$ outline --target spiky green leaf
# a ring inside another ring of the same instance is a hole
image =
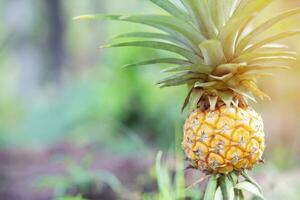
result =
[[[208,97],[210,106],[210,110],[215,110],[216,105],[218,98],[217,94],[216,96],[209,95]]]
[[[189,98],[189,109],[190,111],[196,107],[197,107],[197,105],[204,93],[205,92],[201,89],[194,88],[194,89]]]
[[[209,8],[206,0],[205,1],[191,0],[181,0],[181,1],[190,13],[194,18],[196,24],[197,24],[199,31],[207,38],[211,38],[211,39],[215,38],[218,32],[218,31],[215,25],[211,16]]]
[[[223,200],[223,197],[221,187],[218,187],[215,193],[215,195],[214,200]]]
[[[155,59],[144,61],[131,64],[128,64],[122,67],[132,67],[148,65],[157,64],[167,64],[184,65],[190,65],[191,63],[189,61],[181,59],[175,58],[157,58],[159,59]]]
[[[241,52],[249,43],[249,42],[260,34],[266,31],[278,23],[287,18],[295,15],[300,14],[300,8],[296,8],[291,10],[290,10],[280,14],[268,20],[262,24],[257,27],[242,38],[237,47],[237,53]]]
[[[256,103],[257,102],[255,98],[251,92],[252,91],[250,91],[242,85],[236,85],[232,87],[229,86],[230,89],[239,94],[245,97],[246,97]]]
[[[242,52],[243,54],[253,52],[253,51],[262,47],[267,44],[271,43],[287,38],[300,34],[300,30],[291,30],[293,31],[288,31],[281,33],[278,34],[267,38],[259,42],[254,44],[247,48],[243,51]]]
[[[264,199],[263,195],[255,185],[247,181],[243,181],[245,182],[241,182],[236,185],[235,188],[240,190],[244,190],[249,192],[259,197],[263,200]]]
[[[222,190],[224,199],[229,200],[234,200],[234,185],[231,179],[230,180],[230,175],[228,174],[226,175],[222,175],[219,180]]]
[[[272,70],[285,69],[289,69],[291,68],[287,66],[277,65],[266,65],[260,64],[262,65],[252,65],[242,66],[238,68],[238,73],[242,74],[246,72],[252,71],[265,70]]]
[[[167,12],[175,17],[183,20],[188,22],[192,20],[191,19],[189,15],[183,10],[179,8],[171,2],[168,0],[149,0]]]
[[[194,44],[200,43],[204,38],[195,28],[187,23],[175,18],[170,16],[158,15],[133,15],[131,16],[125,16],[121,18],[121,20],[133,22],[143,24],[154,27],[158,29],[166,32],[172,35],[176,36],[181,35],[180,39],[181,38],[184,37]]]
[[[207,40],[203,42],[199,45],[201,51],[204,58],[204,62],[206,65],[213,66],[217,66],[226,62],[226,58],[225,58],[222,45],[220,41],[216,40]]]
[[[234,93],[233,95],[233,91],[227,90],[229,91],[218,91],[218,95],[226,105],[228,107],[230,107],[231,103],[233,99]]]
[[[194,87],[197,88],[203,88],[214,87],[220,83],[217,81],[211,81],[209,82],[196,82]]]
[[[242,176],[249,182],[253,184],[258,188],[261,193],[262,193],[262,189],[258,183],[250,176],[249,175],[246,170],[242,170],[241,173]]]
[[[182,47],[172,44],[164,42],[154,41],[135,41],[131,42],[127,42],[112,44],[100,46],[103,48],[118,47],[136,46],[134,47],[144,47],[156,49],[163,50],[175,53],[180,55],[184,57],[193,62],[197,62],[202,59],[201,58],[197,56],[192,52]]]
[[[240,36],[243,32],[248,24],[255,16],[255,14],[259,12],[271,2],[273,0],[261,0],[259,1],[245,1],[245,3],[237,8],[233,15],[222,29],[219,35],[219,39],[220,39],[224,47],[224,51],[226,56],[226,58],[231,59],[235,54],[235,48],[238,40]]]
[[[163,79],[156,83],[163,86],[165,86],[167,83],[168,85],[171,84],[176,83],[176,84],[180,83],[184,84],[187,83],[188,80],[200,80],[205,78],[205,75],[200,73],[195,73],[188,71],[186,72],[181,72],[167,77]]]
[[[218,179],[217,175],[211,175],[207,184],[203,200],[213,200],[215,199],[215,195],[217,188],[217,181]]]
[[[233,63],[240,62],[246,62],[251,61],[257,59],[268,57],[290,57],[294,59],[297,59],[298,57],[298,53],[293,51],[275,51],[271,52],[254,52],[246,54],[244,54],[238,57],[232,61]]]
[[[132,38],[140,38],[155,39],[162,40],[168,42],[174,43],[176,44],[183,45],[188,48],[190,48],[190,46],[183,42],[177,39],[177,38],[170,35],[161,33],[143,32],[131,32],[129,33],[121,34],[113,37],[112,39]]]
[[[217,66],[214,70],[214,75],[219,76],[225,75],[231,73],[235,73],[238,69],[239,68],[245,66],[247,66],[247,63],[245,62],[241,63],[234,63],[224,64]]]
[[[113,20],[126,21],[145,25],[153,27],[169,34],[183,42],[189,42],[190,45],[194,45],[194,50],[197,51],[198,47],[193,44],[198,44],[202,42],[204,38],[193,26],[181,20],[171,16],[159,15],[117,15],[97,14],[92,15],[84,15],[73,18],[76,19],[85,19],[94,20],[98,19],[103,20]]]
[[[209,66],[200,64],[196,64],[194,65],[181,66],[171,67],[166,69],[161,71],[161,72],[165,73],[166,72],[172,72],[189,71],[196,72],[206,74],[210,74],[212,70],[213,69]]]

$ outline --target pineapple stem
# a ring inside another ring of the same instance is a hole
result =
[[[231,172],[228,174],[214,174],[210,175],[205,191],[204,195],[203,200],[245,200],[245,197],[243,191],[245,190],[253,194],[261,199],[264,199],[262,193],[260,186],[254,180],[254,179],[249,176],[246,172],[247,171],[243,171],[239,173],[235,172]],[[241,174],[244,179],[239,181],[239,174],[240,176]]]

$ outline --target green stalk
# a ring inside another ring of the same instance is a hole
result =
[[[219,184],[221,188],[223,197],[224,200],[232,200],[234,195],[234,185],[230,178],[230,175],[222,175],[219,179]]]
[[[217,189],[218,183],[218,175],[211,175],[208,181],[204,196],[203,200],[214,200],[215,198],[215,194]]]
[[[261,190],[258,184],[244,171],[240,172],[231,172],[228,174],[224,174],[210,175],[205,191],[204,197],[203,200],[245,200],[244,196],[243,191],[247,191],[251,193],[255,196],[258,197],[263,200],[264,198],[262,194]],[[238,175],[242,175],[244,178],[244,180],[239,181]]]

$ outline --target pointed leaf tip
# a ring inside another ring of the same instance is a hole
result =
[[[107,45],[103,45],[99,46],[100,49],[107,48],[109,48],[113,46],[109,44],[105,44]]]
[[[223,200],[223,197],[221,187],[218,187],[215,194],[214,200]]]
[[[218,177],[215,175],[211,175],[207,184],[203,199],[204,200],[214,200],[215,195],[217,188],[217,183]]]
[[[96,17],[96,15],[79,15],[81,16],[76,16],[71,19],[75,20],[89,20],[97,18]]]
[[[263,200],[264,200],[263,194],[262,194],[257,186],[247,181],[243,181],[245,182],[241,182],[236,185],[235,188],[241,190],[245,190],[253,194],[258,197],[259,197]]]

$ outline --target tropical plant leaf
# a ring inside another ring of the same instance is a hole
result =
[[[221,83],[217,81],[211,81],[209,82],[196,82],[194,86],[196,88],[203,88],[214,87],[219,84]]]
[[[180,79],[176,80],[178,79],[171,80],[167,82],[160,84],[159,88],[171,87],[176,86],[184,85],[193,84],[200,79],[194,78],[183,78],[185,79]]]
[[[190,45],[179,40],[177,38],[167,34],[160,33],[142,32],[131,32],[129,33],[121,34],[113,37],[112,39],[132,38],[142,38],[155,39],[162,40],[168,42],[175,43],[173,44],[183,45],[188,48],[192,50],[193,50]]]
[[[242,74],[243,75],[238,75],[238,78],[241,80],[250,80],[255,79],[259,77],[266,77],[274,75],[271,73],[267,73],[260,70],[252,70],[254,71],[249,71]]]
[[[256,52],[264,52],[277,51],[281,51],[289,49],[289,47],[288,46],[284,44],[275,43],[272,43],[264,45],[258,49],[257,50]]]
[[[241,63],[234,63],[224,64],[217,66],[214,70],[214,75],[219,76],[225,75],[229,73],[235,73],[239,67],[247,66],[247,63],[245,62]]]
[[[197,56],[192,52],[182,47],[172,44],[164,42],[154,41],[135,41],[131,42],[126,42],[113,44],[105,45],[101,46],[101,48],[120,47],[132,46],[139,47],[143,47],[156,49],[163,50],[175,53],[180,55],[184,57],[193,62],[197,62],[202,59],[201,58]]]
[[[261,91],[253,81],[249,80],[245,80],[241,81],[241,84],[244,86],[255,95],[261,98],[262,99],[266,98],[270,100],[270,97],[265,93]]]
[[[245,62],[250,61],[254,59],[257,59],[267,57],[280,57],[284,56],[291,57],[295,59],[299,58],[298,57],[298,53],[293,51],[277,51],[273,52],[254,52],[246,54],[242,54],[244,55],[238,57],[232,61],[234,63],[239,62]]]
[[[258,1],[247,1],[242,5],[244,6],[239,6],[235,11],[233,15],[228,21],[225,26],[221,29],[219,36],[219,38],[221,41],[223,45],[226,58],[232,59],[233,55],[234,57],[236,44],[239,38],[239,37],[243,32],[248,23],[255,17],[255,14],[259,12],[271,2],[273,0],[262,0]]]
[[[229,178],[232,182],[234,186],[238,183],[238,175],[234,172],[233,172],[229,174]]]
[[[161,196],[162,199],[171,200],[172,200],[171,191],[173,190],[169,187],[171,186],[169,173],[168,173],[167,169],[164,168],[161,164],[162,153],[163,152],[159,151],[156,157],[156,163],[155,167],[156,167],[157,180],[159,189]]]
[[[221,187],[218,187],[215,193],[215,195],[214,200],[223,200],[223,197]]]
[[[287,18],[295,15],[300,14],[300,8],[295,8],[297,9],[293,9],[280,14],[268,20],[257,27],[242,38],[237,46],[237,53],[241,52],[249,43],[249,42],[260,34],[264,32],[278,23]]]
[[[213,39],[217,38],[218,30],[213,21],[209,8],[208,1],[203,1],[193,0],[199,5],[196,5],[197,10],[198,8],[199,16],[201,18],[199,18],[202,22],[207,33],[208,38]]]
[[[157,64],[167,64],[184,65],[190,65],[191,63],[189,61],[181,59],[175,58],[157,58],[159,59],[155,59],[144,61],[131,64],[128,64],[122,67],[132,67],[148,65]]]
[[[205,92],[201,89],[195,88],[191,94],[189,100],[189,109],[190,111],[196,107],[197,107],[197,105],[204,93]]]
[[[234,186],[232,180],[228,177],[231,175],[224,175],[220,177],[220,183],[223,194],[224,199],[229,200],[234,200]]]
[[[217,94],[216,96],[213,96],[209,95],[208,97],[210,106],[210,110],[215,110],[216,105],[218,98]]]
[[[241,172],[242,176],[249,182],[253,184],[258,188],[261,193],[262,193],[262,189],[258,183],[251,177],[250,177],[246,171],[244,170],[242,171]]]
[[[254,44],[247,48],[243,51],[242,52],[243,54],[247,53],[252,52],[257,49],[264,46],[265,45],[271,43],[287,38],[300,34],[300,30],[291,30],[293,31],[288,31],[281,33],[278,34],[271,37],[269,37],[259,42]]]
[[[189,15],[193,17],[193,21],[194,23],[197,27],[200,33],[201,33],[206,39],[207,35],[204,30],[203,28],[204,26],[202,23],[202,21],[198,19],[200,18],[199,13],[196,7],[198,6],[196,2],[193,0],[180,0],[182,4],[186,9],[189,13]]]
[[[231,103],[233,99],[233,92],[229,90],[227,91],[218,91],[218,95],[226,105],[228,107],[230,107]]]
[[[185,188],[185,174],[184,167],[185,169],[184,162],[184,154],[181,147],[182,137],[183,137],[182,132],[182,127],[178,124],[175,129],[174,138],[175,136],[175,146],[176,160],[179,162],[176,162],[175,182],[174,184],[175,192],[175,199],[183,199],[187,197],[186,191]]]
[[[218,31],[213,22],[212,18],[210,14],[209,8],[207,2],[208,1],[188,0],[181,0],[181,1],[194,18],[196,24],[197,24],[199,31],[201,31],[202,35],[203,35],[207,38],[215,38],[218,32]]]
[[[133,15],[131,16],[125,16],[121,18],[122,20],[148,25],[159,29],[168,33],[172,35],[176,35],[180,34],[186,38],[191,42],[195,44],[197,44],[203,41],[204,37],[192,26],[187,23],[177,19],[171,16],[157,15]]]
[[[232,78],[234,76],[233,73],[229,73],[221,76],[209,75],[209,79],[210,78],[213,80],[217,80],[221,81],[226,82]]]
[[[145,25],[153,27],[169,34],[181,41],[184,42],[188,41],[191,45],[198,44],[202,42],[204,38],[193,26],[185,22],[175,18],[176,17],[161,15],[115,15],[97,14],[92,15],[84,15],[73,18],[76,19],[85,19],[94,20],[98,19],[103,20],[113,20],[126,21]],[[194,46],[194,50],[198,48],[197,46]]]
[[[296,61],[297,59],[297,58],[289,56],[271,56],[269,57],[261,57],[255,58],[251,60],[247,60],[249,61],[247,62],[249,65],[261,63],[272,62],[272,63],[275,62],[289,62]]]
[[[204,75],[199,73],[195,73],[187,71],[188,72],[184,72],[178,73],[174,75],[167,77],[163,79],[156,83],[162,86],[160,87],[164,87],[172,85],[178,85],[185,84],[190,80],[200,80],[205,78],[205,76]]]
[[[217,188],[217,182],[218,178],[217,175],[211,175],[208,181],[204,195],[204,196],[203,200],[213,200],[215,199],[215,195]]]
[[[215,25],[219,31],[225,24],[232,15],[239,4],[240,2],[240,0],[226,0],[228,1],[220,0],[209,0],[208,2],[210,10],[211,15]]]
[[[223,25],[225,24],[226,20],[225,12],[227,12],[224,9],[225,4],[226,6],[225,1],[215,0],[212,0],[208,1],[208,3],[209,6],[212,19],[217,29],[220,30]]]
[[[217,40],[207,40],[203,42],[199,45],[201,51],[204,58],[204,64],[211,66],[217,66],[226,62],[226,58],[225,58],[221,42]]]
[[[181,111],[182,113],[188,104],[192,93],[194,89],[194,87],[191,87],[189,90],[188,94],[185,99],[181,109]]]
[[[123,15],[106,14],[88,14],[86,15],[82,15],[74,17],[73,20],[93,20],[97,19],[104,20],[120,20],[120,19]]]
[[[261,198],[262,199],[264,199],[263,195],[255,185],[247,181],[243,181],[245,182],[241,182],[236,185],[235,188],[240,190],[244,190],[249,192]]]
[[[191,19],[189,15],[186,12],[179,8],[171,2],[168,0],[149,0],[170,14],[175,17],[183,20],[188,22],[192,20]]]
[[[256,103],[257,103],[256,99],[255,98],[251,92],[252,91],[250,91],[246,88],[244,87],[246,86],[239,84],[241,85],[236,85],[232,87],[230,85],[229,87],[230,89],[239,94],[246,97]]]
[[[172,67],[162,70],[161,72],[165,73],[166,72],[174,72],[187,71],[191,71],[196,73],[199,72],[197,73],[210,74],[212,70],[213,69],[209,66],[200,64],[194,64],[196,65],[179,66]]]
[[[286,69],[290,69],[290,67],[286,66],[278,65],[280,66],[274,65],[264,65],[260,64],[262,65],[252,65],[242,66],[238,68],[238,73],[242,74],[246,72],[252,71],[265,70],[271,70]]]

